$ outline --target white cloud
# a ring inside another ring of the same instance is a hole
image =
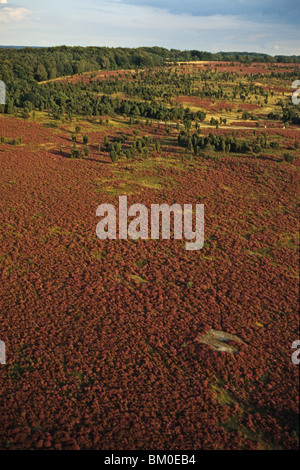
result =
[[[115,0],[112,2],[100,2],[102,7],[97,10],[102,14],[98,17],[102,23],[113,25],[118,24],[122,24],[132,28],[149,29],[174,30],[178,28],[179,34],[182,28],[189,28],[193,30],[219,30],[220,28],[224,30],[241,29],[241,22],[249,24],[235,15],[221,15],[219,14],[207,16],[193,16],[189,14],[176,14],[172,13],[166,9],[153,7],[132,5],[124,3]],[[95,22],[98,15],[94,12]],[[90,12],[87,8],[86,13],[90,16]]]
[[[13,21],[20,21],[24,19],[27,15],[29,12],[26,8],[22,7],[14,6],[1,6],[0,9],[0,23],[9,23]],[[0,0],[0,5],[6,5],[8,4],[7,0]]]
[[[280,18],[276,23],[262,17],[258,19],[250,15],[238,14],[231,9],[228,13],[221,9],[217,10],[218,14],[205,14],[199,6],[198,14],[190,14],[188,8],[184,8],[185,14],[167,7],[171,0],[160,1],[156,0],[108,0],[59,0],[32,2],[36,4],[29,12],[23,8],[6,4],[6,0],[0,0],[0,28],[6,44],[39,45],[89,45],[117,47],[160,46],[170,48],[207,50],[213,52],[222,51],[254,51],[275,54],[299,54],[299,25],[285,23],[284,18]],[[192,4],[192,0],[186,0],[186,4]],[[178,4],[180,0],[173,0],[174,4]],[[222,0],[209,0],[214,3]],[[25,17],[26,25],[21,22]],[[274,50],[274,44],[279,46]]]
[[[89,24],[89,31],[85,36],[85,40],[96,45],[123,46],[135,47],[140,46],[160,45],[168,48],[208,50],[215,52],[222,50],[230,50],[266,52],[274,52],[273,44],[281,44],[276,53],[283,52],[281,45],[282,39],[287,37],[288,30],[290,53],[294,53],[298,32],[298,26],[281,24],[263,23],[257,22],[253,18],[232,14],[192,15],[188,13],[175,13],[165,8],[125,3],[117,0],[92,1],[92,5],[87,3],[80,16],[82,24],[78,31],[80,37],[86,29],[86,25]],[[70,12],[69,20],[77,23],[78,12]]]

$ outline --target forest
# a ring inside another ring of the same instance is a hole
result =
[[[183,61],[235,61],[247,64],[254,62],[267,63],[300,63],[300,56],[271,56],[266,54],[250,53],[230,53],[220,52],[215,54],[208,52],[194,50],[188,51],[182,51],[174,49],[169,50],[161,47],[120,48],[96,47],[74,47],[64,46],[45,48],[8,48],[0,46],[0,79],[9,83],[15,79],[27,81],[43,81],[69,75],[102,69],[111,70],[140,67],[148,67]]]
[[[271,65],[276,63],[280,64],[282,59],[291,64],[300,62],[300,57],[274,57],[255,54],[238,54],[234,55],[227,53],[212,54],[203,52],[169,50],[157,47],[149,48],[125,49],[100,48],[90,47],[86,48],[61,46],[53,48],[0,49],[0,79],[5,82],[7,89],[6,105],[0,105],[0,111],[9,114],[16,114],[20,108],[24,117],[29,117],[29,113],[34,109],[51,111],[57,118],[65,114],[92,115],[117,114],[166,120],[205,119],[205,110],[192,113],[179,107],[169,107],[172,96],[178,94],[213,99],[234,100],[239,96],[243,103],[249,94],[258,95],[267,103],[269,93],[265,88],[256,83],[264,75],[259,72],[254,74],[249,72],[250,87],[238,79],[238,71],[218,71],[218,61],[227,61],[234,69],[234,63],[243,65],[247,67],[259,60]],[[177,70],[170,74],[170,67],[177,64],[177,60],[211,60],[215,66],[214,71],[210,69],[202,69],[199,73],[180,74]],[[299,122],[299,111],[281,100],[281,112],[270,113],[270,119]],[[288,71],[278,69],[270,74],[270,78],[288,80],[292,81],[297,76],[293,70]],[[100,70],[107,71],[120,71],[119,75],[104,80],[95,78]],[[225,92],[223,83],[232,83],[232,87]],[[70,81],[56,81],[60,77],[70,77]],[[119,94],[127,95],[125,101],[115,96]],[[82,78],[89,72],[89,81]],[[74,83],[73,76],[82,77]],[[194,85],[201,80],[201,88]],[[274,92],[269,92],[274,97]]]

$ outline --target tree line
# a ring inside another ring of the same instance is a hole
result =
[[[193,50],[189,51],[182,51],[175,49],[167,49],[160,47],[123,48],[95,47],[78,47],[61,46],[46,48],[32,48],[28,47],[19,49],[11,48],[0,48],[0,78],[9,84],[13,79],[43,81],[59,77],[82,73],[101,69],[108,70],[165,65],[171,62],[201,60],[223,61],[254,62],[276,63],[285,62],[300,63],[300,56],[277,56],[273,57],[266,54],[248,53],[231,53],[221,52],[213,54],[209,52]]]

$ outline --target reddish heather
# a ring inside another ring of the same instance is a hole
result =
[[[261,63],[253,63],[249,65],[238,63],[240,62],[228,62],[222,61],[218,62],[210,61],[205,62],[198,62],[186,64],[182,65],[181,68],[184,73],[189,73],[194,71],[197,69],[201,69],[209,67],[217,70],[220,72],[234,72],[239,74],[243,76],[247,74],[259,74],[268,75],[272,72],[281,72],[283,68],[285,72],[286,71],[292,71],[296,69],[300,69],[300,64],[286,63],[267,64]]]
[[[0,447],[14,449],[212,449],[297,448],[298,387],[299,379],[298,369],[291,361],[291,344],[298,336],[297,219],[295,197],[298,164],[278,163],[278,157],[224,156],[219,161],[202,159],[165,165],[160,158],[152,166],[124,161],[117,166],[110,163],[106,154],[97,154],[96,143],[103,143],[105,132],[89,132],[91,155],[87,160],[72,160],[59,153],[59,146],[71,149],[70,134],[63,129],[53,130],[15,119],[1,119],[1,134],[9,138],[23,136],[23,145],[0,144],[0,186],[1,236],[0,339],[7,344],[7,366],[0,366]],[[148,207],[155,202],[205,204],[205,246],[198,252],[185,251],[183,241],[100,241],[95,235],[97,206],[105,201],[118,205],[118,196],[105,192],[106,185],[118,187],[133,180],[129,204],[140,202]],[[236,356],[220,353],[194,339],[211,328],[238,335],[244,342]],[[148,178],[161,182],[161,189],[152,189],[137,183]],[[175,145],[163,153],[167,162],[180,151]],[[291,135],[292,130],[282,130],[282,136]]]

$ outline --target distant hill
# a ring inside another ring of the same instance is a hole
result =
[[[0,45],[0,48],[11,49],[22,49],[26,47],[24,46],[12,46],[8,45],[10,46],[4,45]]]
[[[285,62],[289,63],[293,62],[300,63],[300,55],[277,55],[273,56],[263,53],[242,51],[244,52],[235,51],[227,52],[222,51],[215,53],[205,51],[193,50],[186,50],[168,49],[156,46],[150,47],[125,48],[119,47],[115,48],[109,47],[101,47],[89,46],[85,47],[75,46],[64,46],[66,45],[52,47],[32,46],[0,45],[0,49],[30,50],[35,49],[40,49],[44,51],[49,51],[53,56],[53,52],[66,52],[70,53],[74,52],[76,55],[80,52],[81,58],[96,56],[103,55],[103,52],[107,54],[109,58],[113,55],[123,54],[125,57],[129,55],[143,55],[142,63],[145,59],[145,54],[148,54],[148,62],[150,57],[161,60],[186,61],[200,60],[215,61],[225,60],[226,61],[253,62]],[[115,65],[120,66],[117,60]],[[148,65],[146,64],[133,64],[136,65]],[[128,61],[126,57],[125,62]],[[123,61],[119,59],[120,63]]]
[[[9,49],[24,49],[28,47],[36,48],[40,48],[40,46],[21,46],[5,45],[0,45],[0,48]]]
[[[111,70],[148,67],[169,65],[171,63],[197,61],[222,61],[239,62],[245,64],[249,64],[253,62],[262,63],[300,63],[300,56],[271,56],[266,54],[251,52],[222,52],[214,53],[196,50],[186,50],[168,49],[161,47],[116,48],[104,47],[72,47],[63,45],[58,47],[0,46],[0,80],[12,84],[14,82],[24,89],[31,82],[40,82],[55,78],[100,70]]]

